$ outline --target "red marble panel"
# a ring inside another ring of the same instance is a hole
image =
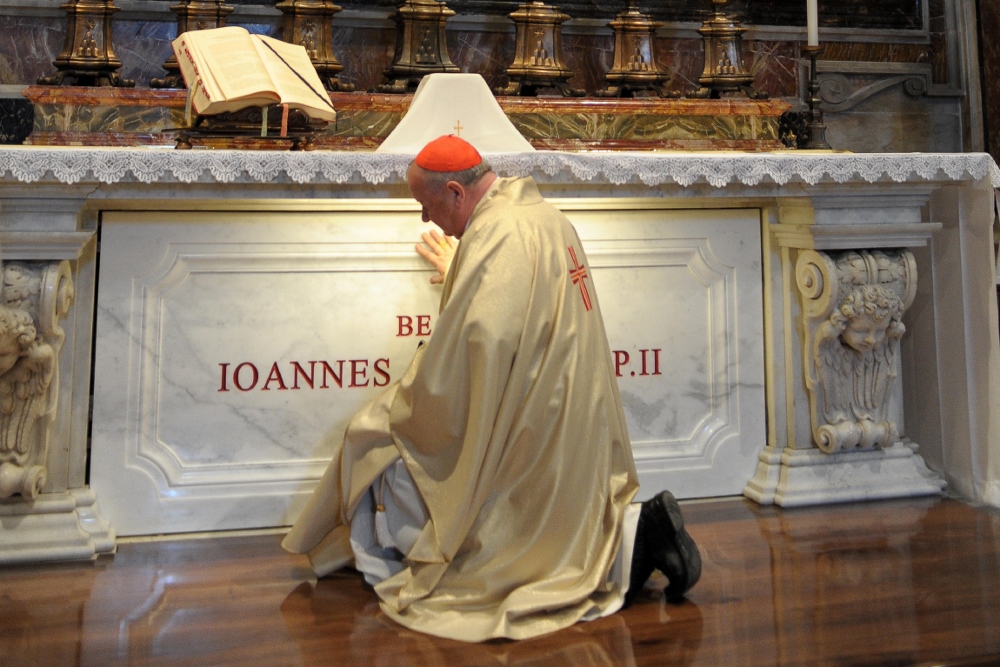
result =
[[[137,21],[123,21],[117,20],[113,23],[112,42],[116,54],[123,63],[119,72],[123,78],[134,80],[137,87],[148,87],[150,79],[163,77],[165,73],[162,64],[172,53],[170,42],[176,37],[176,23]]]
[[[353,83],[357,91],[367,91],[382,83],[384,71],[392,65],[395,47],[396,33],[394,29],[360,28],[346,28],[338,27],[334,16],[333,49],[335,57],[345,66],[339,78],[346,83]]]
[[[513,61],[515,53],[515,37],[514,33],[496,32],[464,32],[449,30],[447,34],[449,53],[453,61],[465,73],[480,73],[492,89],[504,83],[507,69]]]
[[[772,97],[794,97],[798,95],[797,78],[798,45],[794,43],[782,42],[756,41],[745,43],[744,56],[744,65],[753,76],[755,89]]]
[[[610,35],[562,35],[564,63],[575,73],[570,80],[570,85],[584,90],[589,94],[607,87],[605,76],[614,63],[614,36]]]
[[[0,84],[15,85],[33,83],[41,76],[49,75],[54,72],[53,62],[61,50],[64,42],[65,28],[65,20],[56,18],[14,17],[0,16]]]
[[[695,40],[656,40],[654,44],[657,60],[661,68],[667,71],[668,75],[667,86],[669,90],[682,94],[689,93],[699,88],[698,80],[704,68],[704,54],[703,43],[701,39]]]

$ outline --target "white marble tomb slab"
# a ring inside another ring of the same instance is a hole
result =
[[[129,212],[104,214],[98,304],[91,484],[120,535],[200,531],[287,525],[294,519],[327,464],[332,441],[339,440],[351,415],[384,385],[402,375],[419,340],[434,328],[440,291],[427,283],[431,274],[412,248],[423,227],[412,202],[344,202],[344,209],[325,213]],[[684,498],[739,494],[752,474],[765,439],[759,211],[753,210],[662,210],[653,201],[628,211],[608,200],[568,200],[560,203],[581,233],[607,325],[644,497],[668,487]]]

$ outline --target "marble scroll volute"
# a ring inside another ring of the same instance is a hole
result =
[[[909,250],[856,250],[831,253],[806,250],[797,259],[795,275],[803,306],[802,320],[805,337],[803,366],[810,406],[811,425],[815,446],[829,454],[849,450],[862,450],[890,447],[899,439],[899,426],[889,418],[889,404],[897,374],[900,340],[906,329],[900,319],[915,297],[917,274],[914,257]]]
[[[16,495],[33,499],[45,485],[49,432],[57,408],[58,358],[65,336],[59,322],[67,313],[75,295],[68,261],[57,262],[7,262],[0,265],[2,284],[0,288],[0,499]]]

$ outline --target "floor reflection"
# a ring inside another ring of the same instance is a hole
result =
[[[17,586],[13,580],[22,568],[0,569],[0,664],[15,666],[26,665],[77,665],[81,647],[81,621],[94,581],[101,570],[89,565],[85,566],[47,566],[47,570],[54,573],[58,581],[57,585],[39,585]],[[58,627],[66,630],[55,635],[40,636],[39,628]]]
[[[435,638],[400,627],[381,612],[373,599],[362,607],[355,606],[348,627],[344,627],[345,657],[352,664],[392,667],[483,665],[566,667],[627,667],[636,665],[633,637],[624,616],[619,614],[576,626],[549,636],[518,642],[500,640],[479,644],[468,644]],[[329,665],[329,655],[321,651],[324,639],[334,628],[330,621],[352,604],[354,595],[344,593],[343,581],[353,575],[347,574],[336,580],[323,580],[317,584],[303,583],[290,593],[281,606],[289,633],[303,648],[304,665]],[[682,614],[677,611],[680,607],[672,606],[676,621],[666,615],[660,619],[665,625],[684,623],[685,632],[664,632],[664,641],[657,645],[657,654],[664,663],[681,667],[693,664],[701,637],[702,615],[696,604],[686,603]]]
[[[373,592],[357,573],[347,572],[316,582],[304,557],[282,553],[277,535],[123,544],[117,556],[97,562],[16,567],[0,570],[0,666],[155,665],[330,665],[423,666],[500,665],[510,666],[803,665],[960,664],[975,657],[977,665],[1000,662],[1000,512],[934,499],[856,504],[794,510],[760,507],[741,500],[686,505],[687,527],[703,549],[703,578],[682,605],[665,604],[658,590],[666,581],[658,578],[628,611],[525,642],[499,641],[473,645],[426,636],[398,626],[380,612]]]
[[[858,507],[854,512],[838,512],[821,518],[813,512],[784,512],[771,517],[759,517],[759,527],[771,553],[775,638],[779,649],[778,664],[804,664],[817,655],[871,656],[880,655],[891,661],[912,660],[920,653],[911,542],[922,531],[922,522],[929,508],[925,506],[891,507],[872,504]],[[891,642],[884,635],[886,627],[893,628]]]

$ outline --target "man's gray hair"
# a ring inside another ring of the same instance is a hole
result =
[[[430,187],[437,188],[443,188],[445,184],[451,181],[455,181],[464,187],[466,187],[476,182],[486,174],[492,172],[492,167],[484,158],[480,164],[467,169],[455,172],[438,172],[425,169],[412,162],[411,165],[421,169],[425,175],[426,182]]]

